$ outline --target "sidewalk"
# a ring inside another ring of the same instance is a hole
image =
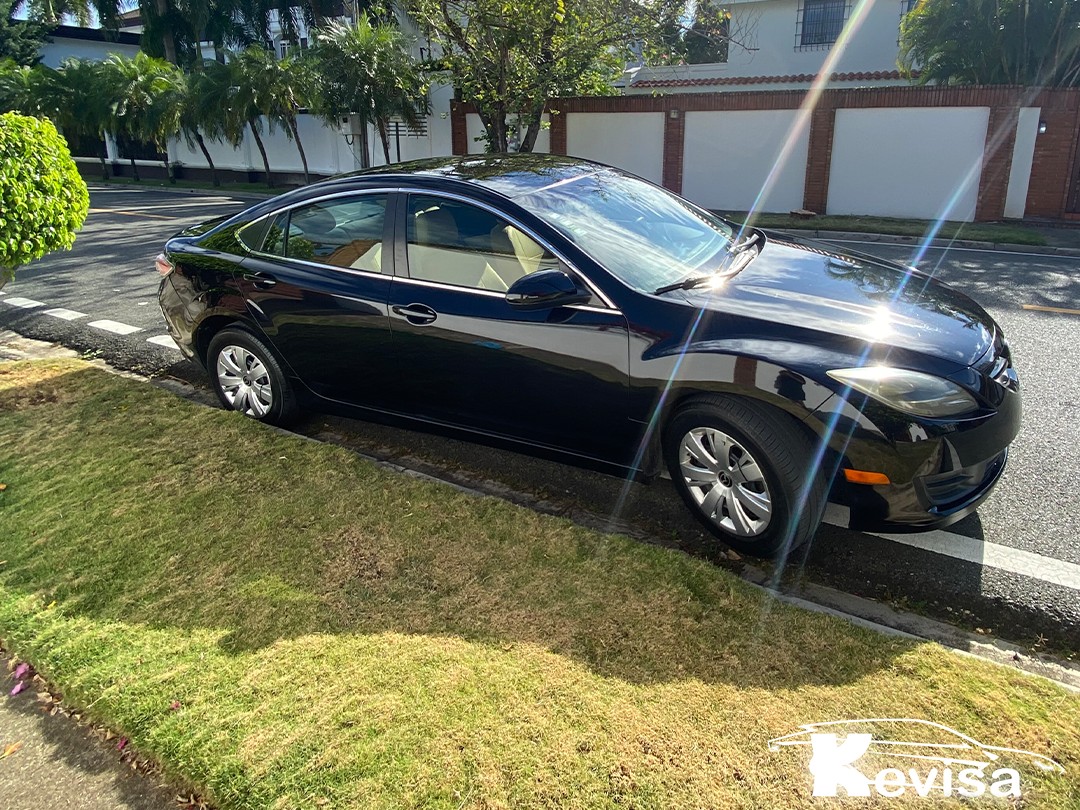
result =
[[[0,654],[0,684],[5,689],[0,704],[0,757],[13,746],[19,745],[10,755],[0,758],[0,792],[5,810],[52,810],[57,807],[72,810],[163,810],[177,807],[172,791],[160,786],[122,761],[114,740],[106,743],[92,737],[87,728],[60,714],[51,715],[40,708],[33,685],[15,696],[8,694],[15,681],[9,676],[8,659]]]

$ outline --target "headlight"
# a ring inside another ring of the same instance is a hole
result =
[[[878,366],[833,370],[827,372],[830,377],[851,388],[899,410],[919,416],[935,418],[956,415],[976,410],[978,406],[973,397],[958,385],[942,378],[915,371]]]

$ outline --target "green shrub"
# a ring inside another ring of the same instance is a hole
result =
[[[11,113],[0,114],[0,283],[12,277],[17,268],[52,251],[70,248],[88,213],[90,195],[65,142],[50,121]]]

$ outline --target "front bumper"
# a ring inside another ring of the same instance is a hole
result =
[[[844,468],[886,473],[892,483],[885,485],[848,484],[839,473],[830,499],[850,507],[850,528],[867,531],[903,532],[928,530],[947,526],[974,512],[989,496],[1006,469],[1009,446],[1020,429],[1021,403],[1018,391],[1005,389],[996,409],[977,418],[953,421],[906,418],[873,402],[853,403],[834,398],[813,415],[814,427],[827,439],[833,468],[838,472]]]

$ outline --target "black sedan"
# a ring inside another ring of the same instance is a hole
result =
[[[476,437],[647,480],[666,469],[691,510],[708,528],[734,548],[764,557],[792,549],[814,534],[828,498],[850,505],[854,527],[912,531],[945,525],[972,512],[998,481],[1021,420],[1018,383],[1001,330],[976,302],[910,268],[732,224],[648,182],[606,166],[559,156],[521,155],[437,159],[345,175],[268,200],[232,218],[205,223],[170,239],[160,259],[160,303],[171,334],[186,355],[204,364],[224,405],[257,419],[281,425],[305,406],[359,416],[405,418],[415,425],[469,432]]]

